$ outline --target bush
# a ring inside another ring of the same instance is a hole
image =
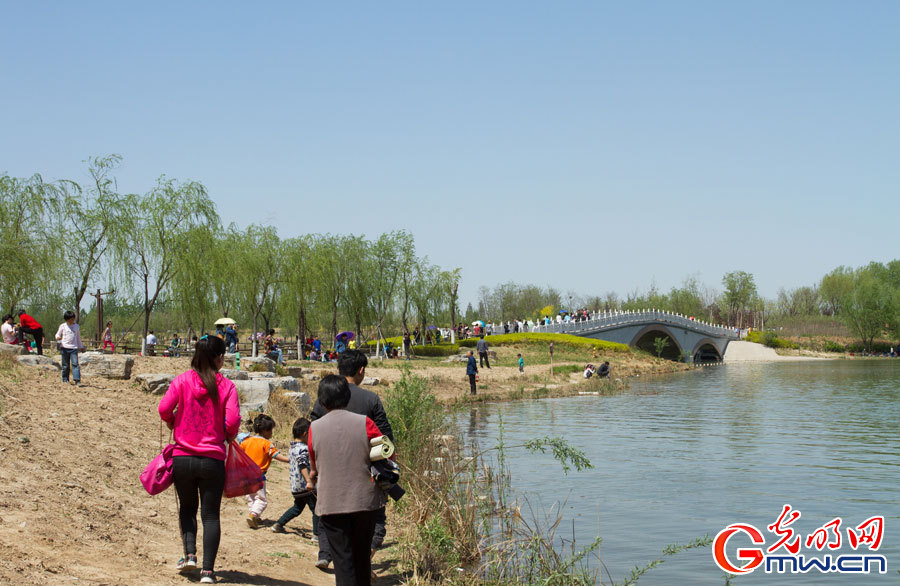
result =
[[[581,337],[567,334],[537,333],[517,333],[515,334],[505,334],[488,336],[485,338],[489,345],[499,346],[521,344],[537,344],[546,345],[553,341],[555,347],[567,346],[579,349],[594,347],[601,350],[617,352],[631,352],[628,345],[590,338]],[[475,347],[479,338],[472,338],[459,341],[459,347]]]
[[[781,338],[779,338],[775,332],[771,330],[764,331],[757,331],[748,332],[746,337],[746,341],[757,343],[773,348],[798,349],[800,344]]]
[[[843,345],[838,343],[831,340],[825,340],[823,344],[823,350],[827,352],[838,352],[842,353],[846,351],[846,347]]]
[[[411,347],[413,356],[436,357],[450,356],[456,354],[459,350],[459,344],[441,344],[437,345],[420,345]]]
[[[875,341],[871,346],[865,347],[862,342],[853,342],[846,347],[850,352],[861,353],[865,350],[872,352],[876,352],[881,353],[886,352],[890,352],[891,347],[891,343],[882,341]]]

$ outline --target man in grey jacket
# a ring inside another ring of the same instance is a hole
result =
[[[476,344],[476,348],[478,352],[480,360],[480,365],[483,369],[485,366],[489,369],[491,368],[489,363],[488,352],[488,347],[487,343],[484,339],[484,336],[482,335]]]
[[[345,377],[349,385],[351,394],[350,401],[346,408],[347,411],[369,417],[376,425],[383,435],[394,441],[392,430],[380,398],[374,393],[358,386],[365,377],[365,371],[368,361],[366,355],[359,350],[352,349],[345,351],[338,356],[338,371],[341,376]],[[381,548],[386,534],[386,512],[384,506],[376,512],[376,519],[375,530],[371,546],[373,554],[375,550]],[[318,536],[319,546],[319,552],[316,567],[323,569],[327,568],[332,559],[327,537],[321,529]],[[317,401],[310,415],[310,420],[314,421],[326,415],[326,409]]]

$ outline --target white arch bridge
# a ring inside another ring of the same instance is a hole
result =
[[[590,320],[555,323],[548,325],[535,326],[532,331],[536,332],[568,334],[620,343],[654,352],[654,339],[664,336],[669,340],[663,355],[672,358],[679,358],[697,362],[721,361],[729,342],[739,339],[739,334],[735,329],[712,324],[661,310],[645,310],[643,311],[607,312],[596,314]]]

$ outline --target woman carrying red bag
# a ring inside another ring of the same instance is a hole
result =
[[[176,563],[176,571],[187,572],[198,568],[196,550],[197,524],[196,515],[199,506],[203,527],[203,560],[200,583],[215,583],[214,566],[220,539],[220,523],[219,514],[225,478],[226,441],[238,434],[240,419],[238,395],[234,384],[219,373],[224,361],[225,345],[221,338],[204,336],[197,343],[190,370],[180,375],[173,381],[158,407],[160,416],[174,432],[173,478],[180,504],[179,519],[185,556]]]

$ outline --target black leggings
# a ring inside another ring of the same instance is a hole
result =
[[[220,508],[225,478],[225,466],[224,461],[198,456],[174,456],[173,461],[173,471],[174,483],[180,503],[179,518],[185,554],[196,554],[197,521],[196,516],[199,505],[203,528],[203,570],[213,571],[220,540]]]

